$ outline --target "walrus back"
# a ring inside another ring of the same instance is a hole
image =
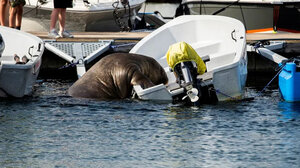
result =
[[[163,68],[159,64],[156,60],[150,57],[136,54],[122,53],[115,53],[106,56],[99,61],[93,66],[79,79],[68,89],[68,94],[73,97],[87,98],[108,99],[119,99],[126,98],[130,97],[132,90],[132,81],[138,81],[137,85],[139,83],[151,86],[163,83],[166,84],[168,80],[167,76]],[[147,83],[154,83],[151,85]]]

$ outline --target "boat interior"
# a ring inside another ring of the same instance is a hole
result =
[[[1,64],[12,64],[12,65],[16,64],[16,61],[14,57],[17,55],[21,60],[24,55],[27,59],[29,63],[35,61],[35,59],[41,55],[43,44],[42,40],[38,43],[36,38],[28,38],[26,33],[18,36],[14,36],[14,38],[10,38],[10,35],[11,37],[13,33],[11,30],[7,30],[10,28],[2,28],[1,33],[2,36],[4,41],[5,47],[2,54],[0,58]],[[17,31],[19,30],[14,30]]]

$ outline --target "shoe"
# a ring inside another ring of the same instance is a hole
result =
[[[22,61],[25,65],[28,61],[28,58],[24,55],[22,58]]]
[[[14,59],[16,62],[16,63],[20,62],[20,57],[16,54],[14,54]]]
[[[52,29],[48,34],[49,37],[57,39],[58,38],[60,38],[60,36],[55,29]]]
[[[60,37],[67,38],[73,38],[74,36],[70,33],[69,32],[64,30],[63,32],[59,32]]]
[[[18,55],[14,54],[14,59],[16,62],[16,64],[27,64],[25,62],[21,62],[20,59],[20,57]],[[25,57],[27,58],[26,55]],[[24,57],[24,56],[23,55],[23,57]],[[23,58],[22,57],[22,59],[23,59]]]

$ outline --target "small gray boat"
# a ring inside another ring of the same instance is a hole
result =
[[[21,97],[31,95],[33,91],[33,87],[36,81],[41,65],[42,59],[42,55],[44,51],[44,42],[39,38],[35,36],[19,30],[13,29],[6,27],[0,26],[0,34],[2,37],[0,40],[0,90],[0,97]]]

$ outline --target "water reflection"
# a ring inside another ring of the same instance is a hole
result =
[[[9,101],[0,101],[0,167],[133,167],[141,167],[145,168],[162,167],[246,167],[299,167],[299,144],[299,122],[284,122],[299,119],[300,103],[294,103],[280,102],[277,91],[273,91],[248,102],[221,102],[216,105],[205,105],[198,107],[188,107],[171,104],[161,104],[154,102],[131,100],[109,101],[100,101],[76,99],[66,96],[66,91],[70,84],[51,81],[40,85],[33,98]],[[252,95],[257,91],[251,90]]]
[[[280,115],[281,113],[280,120],[285,121],[287,121],[296,120],[300,118],[300,102],[294,102],[294,103],[282,101],[278,103],[278,106],[281,110]]]

